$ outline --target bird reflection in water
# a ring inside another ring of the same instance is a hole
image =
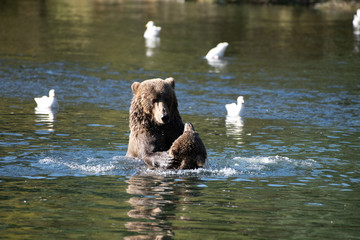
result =
[[[36,132],[48,133],[53,132],[54,132],[54,124],[56,117],[57,112],[58,114],[58,108],[40,108],[36,107],[35,109],[35,113],[36,117],[35,121],[37,124],[38,125],[45,126],[46,128],[39,131]]]
[[[243,144],[242,140],[243,128],[244,124],[244,120],[239,116],[226,116],[225,122],[226,130],[226,135],[229,136],[230,136],[239,141],[238,144]]]
[[[158,37],[152,37],[150,38],[145,38],[146,55],[147,57],[151,57],[154,56],[157,50],[157,49],[160,45],[160,38]]]
[[[359,53],[360,51],[360,28],[354,28],[354,32],[353,30],[354,36],[354,51],[355,53]]]
[[[228,63],[226,60],[222,59],[206,59],[209,66],[213,67],[212,68],[209,72],[220,73],[225,71]]]

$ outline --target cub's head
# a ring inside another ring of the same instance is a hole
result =
[[[175,89],[175,83],[173,78],[168,78],[164,80],[159,78],[155,79],[146,80],[140,83],[138,82],[134,82],[131,87],[134,96],[132,104],[137,104],[136,109],[141,110],[141,112],[151,119],[148,119],[158,125],[165,124],[169,122],[173,119],[173,115],[177,109],[177,100],[175,94],[174,87]]]
[[[192,124],[188,122],[189,123],[185,123],[184,128],[184,133],[187,132],[191,133],[195,133],[195,130]]]

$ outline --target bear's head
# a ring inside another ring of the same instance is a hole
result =
[[[133,101],[136,102],[138,114],[145,114],[148,119],[158,125],[169,123],[173,118],[177,110],[177,100],[175,94],[174,87],[175,89],[175,83],[173,78],[168,78],[164,80],[159,78],[155,79],[146,80],[142,82],[134,82],[131,87],[134,96]]]

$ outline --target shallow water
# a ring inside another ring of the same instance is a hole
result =
[[[359,239],[359,213],[360,93],[360,37],[354,33],[351,25],[352,13],[319,12],[308,8],[283,6],[224,5],[191,2],[105,1],[36,1],[18,0],[0,2],[0,160],[1,234],[2,238],[23,239],[75,238],[97,239],[114,238],[137,239],[141,237],[175,239]],[[142,162],[124,158],[128,141],[128,111],[131,99],[131,83],[149,78],[171,76],[175,78],[180,112],[185,122],[192,122],[207,147],[209,160],[204,170],[148,171]],[[60,106],[59,112],[45,113],[36,112],[33,98],[47,94],[50,88],[55,88]],[[244,95],[247,115],[241,119],[227,119],[224,104],[236,101],[237,95]],[[145,23],[151,19],[163,28],[160,40],[154,43],[146,43],[142,36]],[[203,58],[209,49],[223,41],[230,42],[225,59],[214,63]]]

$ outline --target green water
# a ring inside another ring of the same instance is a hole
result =
[[[16,0],[0,2],[0,217],[0,239],[300,239],[360,239],[359,149],[360,145],[360,38],[351,26],[353,12],[321,12],[305,7],[241,5],[167,1],[56,1]],[[128,122],[132,83],[155,77],[165,78],[170,76],[175,78],[179,110],[185,123],[191,121],[205,143],[208,153],[208,163],[204,169],[185,171],[149,171],[141,161],[125,158],[129,133]],[[51,88],[56,89],[60,110],[49,114],[36,113],[33,98],[46,95]],[[237,122],[226,117],[225,104],[234,102],[239,94],[245,98],[245,116]],[[149,47],[143,37],[147,20],[152,20],[163,28],[156,47]],[[223,60],[215,64],[203,59],[208,50],[224,40],[230,43]]]

